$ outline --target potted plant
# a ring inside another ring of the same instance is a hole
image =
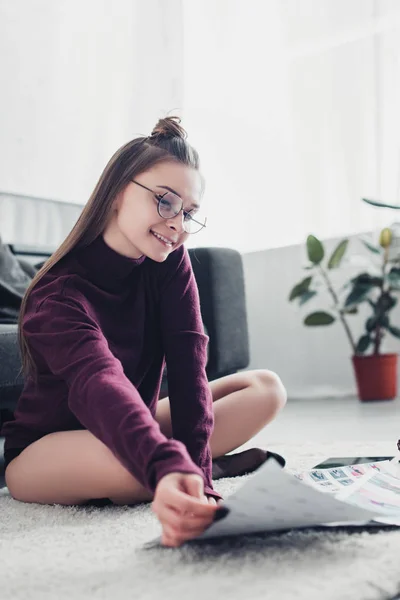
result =
[[[342,323],[352,350],[352,361],[356,378],[359,397],[361,401],[394,399],[397,394],[397,353],[382,353],[382,343],[387,333],[400,339],[400,328],[393,324],[390,313],[397,303],[396,293],[400,291],[400,270],[398,260],[391,259],[389,252],[392,241],[392,231],[387,227],[380,232],[378,247],[365,240],[360,240],[375,257],[379,259],[379,268],[372,272],[362,272],[346,283],[340,293],[334,288],[330,275],[330,270],[338,268],[341,264],[349,243],[348,239],[343,238],[326,261],[324,245],[314,235],[309,235],[306,243],[308,258],[311,263],[304,268],[310,272],[304,279],[294,286],[289,295],[289,301],[297,300],[301,307],[318,293],[317,283],[323,281],[333,301],[332,311],[315,311],[305,317],[303,322],[307,326],[328,326],[338,320]],[[348,322],[349,316],[357,313],[361,304],[366,304],[370,310],[365,322],[365,328],[358,340],[355,339]]]

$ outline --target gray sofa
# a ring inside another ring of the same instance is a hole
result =
[[[210,340],[208,351],[207,373],[210,380],[244,369],[249,365],[249,352],[243,269],[241,256],[236,250],[221,248],[197,248],[189,252],[199,290],[203,321]],[[23,385],[23,379],[20,373],[20,359],[17,340],[17,325],[9,323],[0,323],[0,423],[13,418],[13,412]],[[39,263],[46,257],[39,248],[20,248],[16,246],[10,246],[14,255],[33,264]],[[0,488],[4,483],[4,474],[3,451],[4,439],[0,438]],[[164,377],[162,395],[167,395],[167,379]]]

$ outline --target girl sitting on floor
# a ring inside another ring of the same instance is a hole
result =
[[[223,456],[248,441],[277,415],[287,398],[279,377],[266,370],[237,373],[209,383],[205,375],[207,338],[204,333],[196,284],[184,242],[206,224],[201,209],[203,185],[197,152],[188,144],[178,118],[161,119],[149,137],[140,137],[124,145],[109,161],[78,221],[63,243],[36,275],[26,293],[21,307],[19,336],[26,382],[12,421],[4,424],[6,472],[6,483],[12,496],[18,501],[69,505],[86,504],[100,498],[119,505],[150,501],[162,527],[162,543],[173,547],[201,534],[212,521],[221,497],[213,488],[212,477],[236,476],[252,471],[265,461],[269,452],[257,448],[228,456]],[[159,400],[160,382],[166,361],[170,397]]]

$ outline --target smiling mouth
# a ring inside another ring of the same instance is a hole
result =
[[[171,248],[173,247],[176,242],[173,241],[166,238],[160,234],[151,230],[151,232],[156,239],[166,247]]]

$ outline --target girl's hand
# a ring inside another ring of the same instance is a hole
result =
[[[217,500],[213,497],[212,496],[208,496],[208,503],[212,505],[213,505],[217,504],[215,505],[219,506],[223,504],[223,500],[219,499]]]
[[[171,547],[178,547],[186,541],[200,535],[213,521],[218,506],[214,498],[207,498],[204,494],[204,485],[202,477],[196,474],[176,473],[170,473],[160,480],[156,488],[152,507],[162,526],[162,544]]]

